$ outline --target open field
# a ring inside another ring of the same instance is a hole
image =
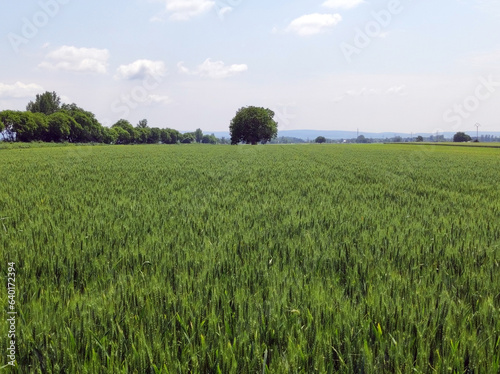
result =
[[[336,373],[499,373],[500,367],[500,149],[395,145],[209,146],[157,146],[58,147],[0,150],[0,222],[1,274],[6,275],[8,262],[16,263],[17,367],[6,372],[33,373]],[[6,364],[7,323],[0,324],[0,367]],[[2,295],[0,308],[7,310],[7,298]]]

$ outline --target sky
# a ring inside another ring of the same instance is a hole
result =
[[[183,132],[200,128],[205,132],[226,131],[238,108],[254,105],[272,109],[280,131],[304,129],[407,133],[472,132],[479,123],[481,132],[500,132],[500,0],[269,0],[86,0],[3,1],[0,14],[0,109],[25,110],[27,103],[39,93],[55,91],[65,103],[73,103],[93,113],[103,125],[110,126],[122,118],[134,124],[145,118],[151,127],[173,128]]]

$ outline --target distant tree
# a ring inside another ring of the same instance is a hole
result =
[[[48,126],[47,133],[45,139],[46,141],[50,141],[59,142],[68,140],[72,129],[75,129],[78,125],[74,119],[65,112],[57,112],[52,114],[47,117],[48,121]]]
[[[324,143],[326,142],[326,138],[323,136],[318,136],[315,140],[316,143]]]
[[[161,142],[164,144],[174,144],[181,140],[182,134],[175,130],[168,128],[164,129],[161,129],[160,138]]]
[[[356,139],[356,143],[368,143],[368,141],[365,137],[364,135],[359,135]]]
[[[150,129],[148,128],[137,128],[137,126],[134,130],[134,142],[137,144],[146,144],[150,135]]]
[[[143,119],[138,122],[137,128],[148,128],[148,123],[147,119]]]
[[[201,129],[199,128],[197,129],[196,129],[194,133],[196,142],[199,143],[201,143],[203,139],[203,133]]]
[[[36,140],[35,135],[37,132],[37,124],[33,117],[33,112],[19,112],[17,117],[17,121],[13,125],[13,130],[16,134],[16,141],[24,142],[28,142]]]
[[[169,129],[161,129],[160,138],[161,142],[164,144],[173,144],[172,139],[168,130]]]
[[[30,113],[32,117],[36,124],[36,130],[34,134],[35,138],[34,140],[39,141],[45,141],[45,139],[48,133],[49,127],[49,121],[48,118],[50,117],[42,113],[32,113],[28,112],[26,113]]]
[[[161,134],[161,129],[155,127],[150,129],[147,141],[148,144],[156,144],[160,142]]]
[[[458,132],[454,135],[453,140],[455,142],[466,142],[471,141],[471,137],[463,132]]]
[[[111,127],[116,129],[117,135],[117,142],[120,144],[128,144],[133,142],[135,134],[134,129],[131,123],[125,119],[121,119],[115,123],[115,124]],[[125,131],[128,135],[123,134],[123,132],[118,130],[118,128]]]
[[[403,141],[402,137],[400,136],[396,136],[392,139],[392,143],[393,142],[399,143]]]
[[[106,144],[115,144],[117,141],[118,135],[116,129],[117,128],[113,128],[103,127],[103,132],[102,130],[103,137],[102,141]]]
[[[48,92],[48,91],[42,94],[37,94],[34,102],[30,101],[27,105],[26,110],[35,113],[43,113],[49,115],[54,113],[60,110],[61,105],[61,101],[58,95],[54,92]]]
[[[214,134],[210,134],[212,135],[204,135],[201,142],[205,144],[217,144],[217,139]]]
[[[14,125],[19,122],[19,111],[5,110],[0,113],[0,121],[4,124],[3,136],[4,140],[13,142],[15,140],[15,136]]]
[[[180,142],[181,138],[182,138],[182,134],[178,131],[173,129],[169,129],[171,138],[173,143],[177,143]]]
[[[0,121],[0,133],[4,131],[5,127],[5,126],[1,120]]]
[[[417,136],[416,141],[419,142],[423,142],[423,140],[424,140],[422,136]]]
[[[182,136],[181,143],[187,144],[195,142],[196,140],[195,134],[192,132],[187,132],[189,133],[184,133]]]
[[[99,123],[92,112],[86,111],[74,104],[63,104],[60,110],[71,116],[79,126],[72,129],[70,136],[70,141],[75,142],[102,142],[102,130],[103,126]]]
[[[273,120],[274,114],[272,110],[264,108],[250,106],[248,107],[240,108],[230,123],[231,144],[235,145],[240,142],[255,145],[259,142],[265,142],[269,141],[277,136],[277,122]]]
[[[116,137],[116,144],[130,144],[133,140],[132,136],[128,131],[123,128],[119,126],[113,126],[111,129],[115,131]]]

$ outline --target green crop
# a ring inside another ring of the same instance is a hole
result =
[[[429,373],[499,373],[500,367],[500,154],[498,149],[384,145],[222,146],[153,146],[56,147],[0,150],[0,269],[5,276],[8,262],[17,263],[17,367],[10,371],[22,373]],[[0,324],[0,367],[6,364],[7,323]],[[7,299],[2,295],[0,308],[7,311]]]

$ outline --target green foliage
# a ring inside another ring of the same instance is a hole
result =
[[[150,133],[150,129],[148,128],[137,128],[135,129],[134,130],[134,138],[136,143],[140,144],[144,144],[148,142],[148,140]]]
[[[324,143],[326,142],[326,138],[323,136],[318,136],[315,140],[316,143]]]
[[[190,132],[182,134],[181,143],[188,144],[196,142],[196,136],[194,132]]]
[[[133,125],[128,121],[124,119],[121,119],[115,123],[112,127],[116,131],[117,137],[117,143],[120,144],[129,144],[134,142],[134,138],[136,135]]]
[[[75,127],[75,131],[70,134],[71,142],[102,142],[102,125],[98,122],[93,113],[86,111],[74,104],[62,104],[62,110],[73,118],[80,127]]]
[[[55,113],[60,110],[61,105],[61,101],[58,95],[54,92],[48,92],[48,91],[42,94],[37,94],[34,102],[32,101],[29,102],[25,110],[35,113],[42,113],[48,115]]]
[[[423,137],[419,135],[418,137],[417,135],[416,141],[419,142],[423,142],[424,140],[424,138]]]
[[[132,143],[133,138],[132,137],[129,132],[128,132],[124,129],[122,127],[116,126],[118,127],[112,127],[111,130],[114,130],[116,135],[116,144],[128,144]]]
[[[202,138],[201,142],[205,144],[217,144],[217,139],[214,134],[210,134],[212,135],[204,135]]]
[[[267,142],[276,137],[277,135],[277,122],[273,121],[274,114],[273,110],[252,106],[242,108],[237,111],[236,115],[232,120],[230,126],[231,144],[235,145],[241,142],[249,144],[255,145],[259,142]]]
[[[27,142],[31,141],[35,139],[35,135],[38,131],[37,127],[37,123],[34,118],[33,113],[29,112],[19,112],[18,114],[17,121],[13,125],[12,129],[16,134],[16,140],[18,141]]]
[[[71,132],[75,129],[78,125],[74,119],[68,114],[64,112],[58,112],[51,114],[48,118],[48,132],[46,137],[46,141],[55,141],[53,142],[67,141],[70,137]]]
[[[36,96],[35,102],[30,102],[27,106],[28,111],[24,112],[7,110],[0,112],[0,130],[3,140],[10,142],[18,141],[23,142],[43,141],[48,142],[93,143],[118,144],[156,144],[160,142],[164,144],[174,144],[178,142],[190,143],[195,141],[202,142],[203,134],[200,128],[195,132],[184,135],[175,130],[170,129],[150,128],[146,119],[141,120],[135,128],[126,120],[121,119],[113,125],[111,129],[103,127],[96,118],[94,114],[79,107],[75,104],[66,104],[60,105],[60,99],[55,92],[47,92]],[[211,143],[218,142],[214,136],[207,139]]]
[[[356,143],[368,143],[368,139],[363,135],[359,135],[356,139]],[[403,139],[398,140],[400,141]]]
[[[463,132],[458,132],[454,135],[453,140],[455,142],[467,142],[471,141],[471,137]]]
[[[176,130],[171,129],[167,128],[168,129],[161,129],[160,137],[160,141],[164,144],[174,144],[178,142],[182,138],[182,134]]]
[[[222,146],[158,147],[63,147],[3,150],[0,168],[0,256],[2,263],[15,262],[18,272],[17,368],[11,372],[136,373],[233,373],[282,373],[366,373],[457,372],[498,373],[500,369],[500,227],[496,224],[500,207],[500,160],[497,149],[400,145],[376,146],[291,146],[235,148]],[[1,323],[0,336],[7,336],[8,323]],[[6,352],[8,339],[0,339],[0,352]],[[1,297],[0,308],[6,310],[7,298]]]
[[[194,133],[196,142],[199,143],[201,143],[203,139],[203,133],[201,129],[199,127]]]
[[[21,113],[23,112],[9,110],[5,110],[0,113],[0,120],[4,125],[4,136],[5,140],[10,141],[15,141],[16,138],[15,129],[21,121]]]
[[[160,142],[161,136],[161,129],[154,127],[156,128],[151,128],[148,135],[147,142],[149,144],[156,144]]]
[[[142,119],[144,120],[140,120],[137,126],[138,128],[142,128],[144,129],[148,128],[148,123],[147,119]]]
[[[116,129],[117,128],[113,128],[103,127],[102,132],[102,142],[106,144],[115,144],[117,140],[118,136]]]

